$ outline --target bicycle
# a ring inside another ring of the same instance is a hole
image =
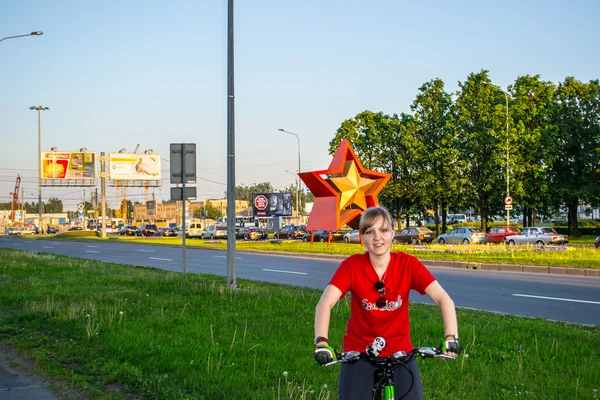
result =
[[[445,354],[438,349],[433,347],[422,347],[411,350],[408,354],[403,351],[396,352],[392,356],[384,357],[377,357],[378,352],[369,354],[353,351],[342,353],[338,359],[323,365],[329,366],[341,363],[348,363],[356,361],[363,358],[380,368],[376,372],[373,389],[373,400],[395,400],[394,367],[399,365],[410,373],[411,377],[411,384],[406,392],[399,399],[403,398],[411,391],[414,384],[414,377],[412,371],[405,365],[413,358],[419,356],[423,358],[432,358],[455,359],[456,357]],[[383,397],[381,397],[383,391]]]

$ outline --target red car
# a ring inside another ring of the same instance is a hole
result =
[[[520,233],[520,228],[513,226],[497,226],[489,229],[487,235],[489,243],[504,243],[507,236],[516,235]]]

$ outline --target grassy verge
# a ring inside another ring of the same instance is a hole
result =
[[[240,280],[238,290],[227,290],[224,278],[206,275],[181,274],[167,271],[82,260],[54,255],[0,249],[0,342],[34,358],[44,371],[65,386],[85,392],[88,398],[101,399],[149,398],[156,399],[336,399],[338,367],[320,368],[314,362],[312,355],[313,317],[320,290]],[[464,399],[546,398],[597,399],[600,388],[600,328],[500,315],[469,310],[458,310],[465,355],[455,362],[432,360],[420,361],[426,399]],[[438,344],[442,333],[441,320],[437,308],[412,303],[413,340],[417,346]],[[339,348],[349,311],[349,304],[346,299],[334,307],[330,335],[333,345]]]
[[[540,248],[533,246],[521,246],[507,247],[503,244],[467,245],[394,245],[393,249],[397,251],[403,251],[414,255],[424,260],[447,260],[468,262],[514,264],[552,266],[578,268],[600,269],[600,252],[593,248],[594,237],[586,237],[580,244],[585,244],[592,247],[573,246],[548,246],[544,248]],[[286,252],[304,254],[310,254],[349,255],[364,252],[365,248],[358,244],[336,243],[327,244],[318,242],[312,244],[299,241],[287,240],[268,240],[266,241],[237,241],[236,248],[241,251],[248,250],[275,252]],[[140,238],[109,236],[108,241],[129,241],[139,243],[148,243],[166,245],[181,245],[181,238]],[[224,240],[210,241],[195,239],[188,239],[185,244],[190,247],[197,247],[219,249],[226,249],[228,243]],[[76,240],[80,239],[91,240],[105,240],[96,236],[96,232],[68,232],[53,238]]]

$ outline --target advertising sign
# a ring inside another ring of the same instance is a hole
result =
[[[96,179],[96,160],[95,153],[87,152],[64,152],[42,151],[41,156],[42,179]]]
[[[252,210],[254,216],[292,216],[292,193],[253,193]]]
[[[149,154],[121,153],[109,153],[109,177],[113,180],[140,180],[144,181],[161,179],[161,173],[160,154],[153,153]]]

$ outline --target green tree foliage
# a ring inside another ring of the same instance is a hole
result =
[[[193,217],[198,218],[204,217],[210,219],[216,220],[222,216],[220,209],[216,206],[212,205],[210,201],[207,201],[204,207],[196,208],[193,213]]]
[[[511,96],[511,101],[509,105],[510,114],[514,123],[514,128],[510,130],[507,145],[507,150],[510,169],[510,192],[515,202],[523,208],[523,226],[535,225],[537,210],[547,211],[550,200],[550,170],[556,154],[555,129],[552,120],[552,106],[556,87],[552,82],[542,81],[539,75],[532,76],[526,75],[517,79],[509,89]]]
[[[600,170],[600,88],[598,79],[585,84],[572,77],[567,77],[558,87],[555,98],[554,120],[557,130],[557,156],[552,169],[552,178],[554,198],[558,204],[564,204],[568,210],[569,235],[578,235],[577,208],[581,200],[597,204],[600,191],[598,171]]]
[[[457,131],[453,109],[454,104],[450,94],[445,91],[443,81],[438,78],[422,85],[411,108],[414,114],[413,118],[416,138],[421,144],[422,148],[418,164],[420,175],[420,181],[425,185],[423,195],[427,208],[434,210],[437,234],[446,231],[446,215],[448,208],[459,204],[464,199],[463,190],[466,184],[463,173],[465,167],[458,148],[457,137]],[[443,212],[440,220],[438,213],[438,209]]]
[[[484,70],[479,73],[471,73],[465,82],[459,82],[459,93],[456,101],[457,113],[457,126],[459,130],[458,147],[461,153],[461,158],[466,167],[464,172],[468,182],[467,193],[474,195],[482,221],[483,230],[487,230],[487,218],[495,212],[502,201],[505,164],[505,144],[506,140],[505,125],[505,112],[503,117],[500,110],[498,91],[489,80],[488,71]],[[493,207],[496,200],[496,208]]]

